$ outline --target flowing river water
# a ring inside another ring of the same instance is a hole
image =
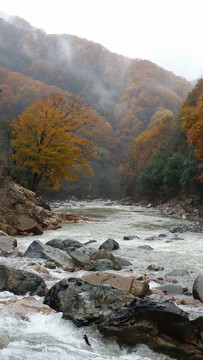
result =
[[[32,241],[37,239],[46,242],[54,238],[61,239],[70,238],[84,243],[90,240],[97,240],[90,247],[97,249],[107,238],[112,238],[118,242],[121,247],[112,254],[128,259],[132,263],[131,268],[135,271],[145,271],[150,264],[165,268],[153,276],[169,274],[173,270],[187,270],[188,276],[176,277],[180,282],[187,286],[191,292],[194,280],[203,266],[203,257],[202,234],[191,232],[173,234],[169,230],[175,226],[187,224],[195,221],[161,214],[158,210],[152,208],[148,209],[138,206],[109,205],[101,201],[92,202],[67,202],[54,209],[54,211],[76,214],[91,218],[98,221],[92,222],[68,223],[54,231],[45,231],[42,236],[26,237],[17,237],[19,249],[24,252]],[[112,341],[105,340],[97,331],[87,328],[77,328],[71,321],[63,320],[61,313],[53,313],[46,315],[39,313],[30,315],[28,322],[8,311],[4,310],[0,307],[0,331],[6,331],[13,340],[6,348],[0,350],[0,360],[121,360],[170,360],[168,356],[155,353],[142,344],[131,348],[122,348]],[[61,269],[56,269],[51,272],[52,278],[46,281],[48,288],[57,281],[68,276],[82,276],[83,270],[73,274],[68,274]],[[8,292],[0,292],[0,300],[8,300],[18,297]],[[83,338],[85,332],[91,340],[91,347],[87,346]],[[127,235],[137,235],[140,239],[128,240],[122,239]],[[136,247],[148,244],[153,250]],[[14,260],[8,258],[8,264],[12,265]],[[22,268],[27,269],[26,264],[22,262]],[[38,296],[39,301],[44,302]]]

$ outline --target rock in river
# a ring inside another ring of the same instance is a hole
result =
[[[18,269],[4,265],[0,265],[0,291],[9,291],[17,295],[23,295],[27,293],[30,293],[30,295],[34,295],[44,296],[46,287],[45,285],[45,281],[38,275],[24,270]]]

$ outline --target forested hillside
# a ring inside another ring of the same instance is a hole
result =
[[[183,79],[147,60],[131,59],[110,52],[101,45],[68,34],[56,35],[47,35],[43,30],[35,28],[23,19],[15,17],[7,21],[0,19],[0,87],[2,91],[0,95],[0,105],[1,127],[5,128],[12,117],[18,115],[33,103],[44,97],[63,92],[76,94],[85,100],[86,104],[96,111],[95,122],[91,130],[93,139],[98,145],[97,157],[91,162],[94,172],[94,177],[88,178],[81,174],[81,182],[65,184],[64,188],[65,194],[73,193],[79,196],[101,196],[106,197],[119,196],[119,178],[120,170],[126,162],[126,156],[135,138],[139,137],[145,131],[152,131],[161,125],[163,119],[169,128],[173,128],[169,119],[175,118],[183,101],[192,89],[192,84]],[[158,135],[155,141],[161,144],[162,139]]]

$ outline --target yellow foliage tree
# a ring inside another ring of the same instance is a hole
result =
[[[68,181],[77,180],[78,176],[74,170],[82,169],[91,175],[93,171],[87,162],[96,155],[96,144],[87,138],[91,133],[86,130],[97,118],[97,113],[88,107],[79,96],[68,94],[54,95],[48,98],[44,98],[30,106],[16,119],[12,121],[13,137],[12,144],[14,151],[13,159],[17,163],[29,168],[33,175],[31,189],[36,191],[40,182],[46,186],[57,190],[60,186],[63,178]]]

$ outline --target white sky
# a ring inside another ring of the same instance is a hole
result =
[[[111,51],[133,58],[147,59],[168,70],[172,71],[176,74],[184,77],[189,80],[193,80],[203,76],[203,0],[54,0],[36,0],[32,2],[29,0],[1,0],[0,10],[10,15],[17,15],[25,19],[33,26],[43,29],[48,33],[65,33],[75,35],[101,44]]]

